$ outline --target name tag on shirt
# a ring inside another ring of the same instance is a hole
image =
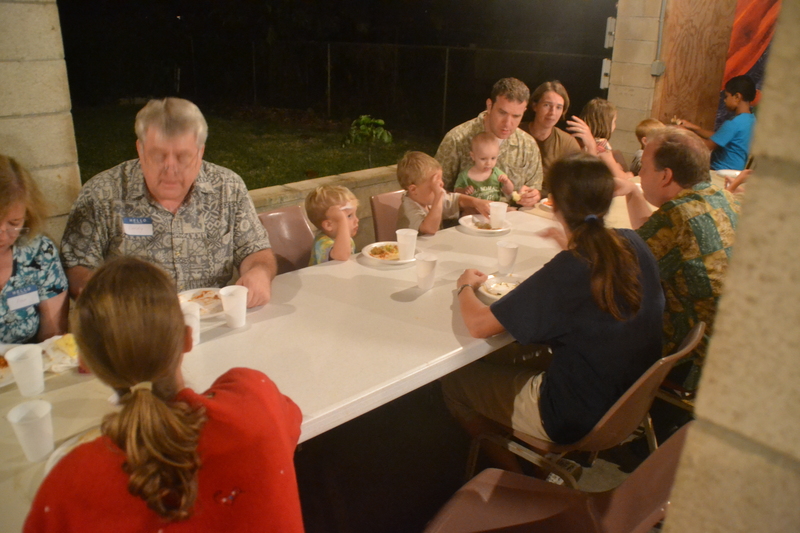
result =
[[[123,228],[126,235],[133,236],[153,236],[153,228],[152,219],[149,217],[123,217]]]
[[[38,304],[40,300],[37,287],[32,285],[22,288],[13,290],[8,293],[7,302],[10,311],[14,311]]]

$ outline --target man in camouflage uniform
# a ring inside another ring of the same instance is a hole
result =
[[[486,103],[487,109],[473,119],[455,127],[446,134],[439,147],[435,156],[443,168],[443,179],[446,190],[452,191],[459,173],[472,167],[474,163],[470,156],[472,138],[479,133],[488,132],[496,138],[500,148],[496,166],[506,173],[514,184],[514,191],[520,193],[519,205],[532,206],[539,202],[543,179],[540,153],[536,141],[526,132],[518,128],[528,104],[530,92],[527,86],[516,78],[505,78],[496,82]]]
[[[240,277],[236,283],[248,287],[248,308],[269,302],[272,280],[276,273],[276,262],[265,230],[259,221],[245,185],[240,177],[228,169],[203,161],[207,124],[200,110],[192,102],[174,97],[161,100],[151,100],[137,115],[135,126],[139,158],[121,164],[94,177],[86,183],[71,210],[62,243],[62,256],[72,296],[77,297],[95,270],[108,258],[123,255],[136,256],[161,266],[174,278],[178,290],[223,286],[231,280],[235,266],[239,269]]]
[[[715,315],[734,241],[740,205],[731,193],[712,184],[709,178],[709,151],[697,135],[679,128],[664,128],[649,141],[642,156],[641,189],[629,181],[617,179],[617,195],[625,195],[632,225],[650,248],[659,263],[661,281],[666,297],[664,324],[664,354],[673,352],[696,323],[702,321],[707,324],[706,339],[684,365],[680,363],[673,374],[687,390],[694,390],[699,380],[700,370],[707,348],[707,340],[712,333]],[[646,202],[653,204],[659,209],[650,215]]]

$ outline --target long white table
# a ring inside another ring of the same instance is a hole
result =
[[[455,296],[455,281],[465,268],[474,267],[488,273],[496,271],[496,241],[509,240],[520,245],[514,273],[526,277],[542,267],[558,250],[555,244],[535,234],[555,222],[520,212],[508,213],[513,229],[508,235],[487,237],[464,233],[459,227],[418,239],[417,248],[438,255],[434,289],[424,293],[417,290],[415,268],[375,267],[358,254],[345,262],[333,262],[281,275],[274,280],[272,300],[267,306],[248,311],[246,327],[233,331],[220,320],[203,321],[200,344],[184,358],[183,373],[188,386],[203,391],[220,375],[232,367],[248,367],[264,371],[303,411],[301,443],[455,370],[512,341],[508,333],[485,340],[471,338],[462,321]],[[103,415],[113,409],[108,399],[112,391],[90,376],[71,374],[48,377],[42,398],[52,402],[56,445],[99,423]],[[0,521],[3,531],[19,531],[44,473],[44,462],[32,464],[25,459],[7,420],[0,421]],[[4,418],[10,408],[24,400],[13,385],[0,389],[0,411]]]

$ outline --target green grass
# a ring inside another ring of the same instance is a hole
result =
[[[369,168],[367,146],[342,146],[349,124],[323,120],[303,112],[261,109],[207,110],[206,117],[209,124],[209,137],[206,144],[205,159],[231,169],[241,175],[249,189],[254,189]],[[129,159],[137,157],[133,127],[135,116],[141,106],[105,106],[92,108],[80,108],[73,110],[81,176],[84,182],[96,174]],[[395,164],[407,150],[420,150],[433,155],[438,145],[438,139],[425,139],[403,132],[392,131],[390,123],[387,127],[395,135],[393,144],[374,146],[372,150],[372,167]]]

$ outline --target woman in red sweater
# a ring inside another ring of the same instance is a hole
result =
[[[25,532],[48,531],[182,532],[253,531],[303,532],[303,525],[292,457],[300,434],[301,412],[263,373],[238,367],[225,373],[202,395],[184,387],[180,368],[183,354],[192,349],[191,330],[185,325],[173,282],[160,268],[138,259],[127,257],[114,260],[97,270],[78,300],[79,325],[76,337],[83,361],[99,379],[119,392],[121,409],[105,417],[101,426],[102,436],[73,450],[55,466],[38,491],[25,525]]]

